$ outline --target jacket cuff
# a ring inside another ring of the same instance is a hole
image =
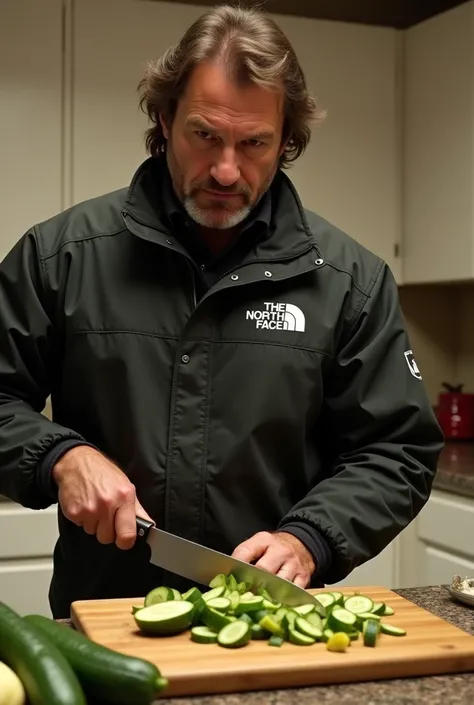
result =
[[[53,479],[52,472],[55,465],[64,454],[71,449],[78,446],[88,446],[97,449],[94,445],[83,440],[73,439],[68,439],[57,443],[45,454],[38,467],[37,474],[37,482],[40,489],[47,497],[57,502],[58,500],[58,488]]]
[[[278,531],[289,533],[300,540],[311,554],[315,563],[316,568],[311,580],[311,587],[317,587],[322,585],[321,582],[329,569],[332,561],[332,555],[331,550],[328,544],[319,532],[304,522],[296,522],[294,521],[285,525],[279,527]]]

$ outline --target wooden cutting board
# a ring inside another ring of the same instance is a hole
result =
[[[373,680],[392,678],[474,671],[474,637],[383,587],[362,586],[340,589],[344,594],[351,594],[356,590],[376,601],[385,602],[396,610],[393,616],[383,618],[385,622],[407,629],[407,635],[403,637],[381,635],[375,648],[365,647],[361,639],[352,643],[345,653],[329,652],[323,643],[306,646],[297,646],[285,642],[281,648],[269,646],[266,641],[254,641],[239,649],[226,649],[217,645],[203,645],[192,642],[188,632],[172,637],[149,637],[141,635],[137,629],[131,612],[132,604],[143,604],[143,598],[88,601],[75,601],[71,607],[71,616],[74,626],[96,642],[123,653],[147,659],[156,664],[169,680],[166,696],[224,693]],[[314,594],[327,590],[310,590]]]

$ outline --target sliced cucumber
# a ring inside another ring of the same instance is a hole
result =
[[[345,608],[335,607],[331,612],[327,620],[327,626],[335,632],[343,631],[350,632],[354,630],[357,622],[357,616]]]
[[[172,599],[175,600],[181,600],[182,598],[181,594],[178,590],[174,588],[170,588],[171,592],[173,596]]]
[[[305,618],[301,617],[297,617],[295,621],[295,629],[299,632],[316,640],[321,639],[323,630],[309,623]]]
[[[373,614],[382,615],[384,614],[386,606],[385,603],[381,602],[374,602],[374,604],[372,610],[371,610]]]
[[[373,600],[365,596],[361,595],[352,595],[344,600],[344,608],[348,610],[354,614],[367,613],[373,612],[372,611],[374,604]]]
[[[174,595],[172,589],[164,586],[160,586],[150,591],[146,596],[144,602],[144,606],[147,607],[156,604],[169,601],[174,600]]]
[[[206,592],[202,595],[203,598],[206,602],[210,600],[215,598],[222,597],[226,589],[225,586],[219,586],[217,587],[212,589]]]
[[[294,608],[294,611],[303,616],[309,615],[310,613],[314,612],[315,608],[315,606],[311,604],[303,604],[305,605],[301,605]]]
[[[201,617],[201,621],[212,630],[219,631],[226,626],[232,623],[235,619],[209,607],[208,608],[207,604],[202,613]]]
[[[407,632],[403,629],[383,622],[380,622],[380,631],[385,634],[393,636],[405,636]]]
[[[239,620],[247,622],[251,626],[255,623],[251,616],[249,614],[245,613],[243,613],[243,614],[239,616]],[[259,613],[255,613],[253,614],[257,614]]]
[[[247,597],[243,595],[240,600],[235,612],[237,616],[245,612],[252,612],[257,611],[262,609],[264,600],[263,601],[263,597],[259,596],[252,595],[252,597]]]
[[[335,599],[333,594],[329,592],[325,592],[327,593],[321,593],[316,595],[316,598],[321,604],[324,608],[329,608],[335,604]]]
[[[196,626],[191,629],[191,640],[197,643],[204,644],[209,644],[217,642],[217,633],[210,629],[206,626]]]
[[[283,645],[284,641],[281,637],[273,635],[268,641],[268,645],[276,647],[280,647]]]
[[[275,612],[279,609],[281,608],[281,603],[277,603],[269,601],[264,598],[263,601],[263,608]]]
[[[383,613],[383,616],[391,616],[395,614],[395,613],[392,607],[385,605],[385,609]]]
[[[311,613],[305,616],[305,618],[309,623],[318,628],[322,631],[323,629],[323,621],[319,615],[314,612]]]
[[[269,610],[261,609],[263,610],[259,610],[251,612],[250,615],[254,622],[259,623],[262,618],[268,615],[274,615]],[[241,618],[244,615],[240,615]]]
[[[299,632],[293,629],[289,629],[289,639],[290,643],[297,645],[311,645],[315,643],[315,639]]]
[[[234,590],[235,591],[231,591],[227,598],[230,602],[230,610],[235,611],[237,608],[239,604],[240,600],[240,595],[238,591]]]
[[[363,631],[364,646],[371,647],[375,647],[376,645],[380,630],[380,623],[376,620],[369,619],[364,622]]]
[[[140,630],[148,634],[163,635],[161,636],[176,634],[184,631],[190,627],[192,622],[194,606],[190,601],[176,601],[164,602],[151,605],[140,610],[134,615],[134,619]]]
[[[333,591],[332,594],[333,595],[335,600],[335,604],[343,606],[344,602],[344,596],[342,592],[337,591]]]
[[[181,595],[181,599],[187,601],[194,603],[192,604],[199,602],[202,598],[202,594],[200,590],[196,587],[192,587],[191,589]]]
[[[132,615],[139,611],[139,610],[143,609],[143,606],[133,605],[132,608]]]
[[[268,632],[267,632],[258,624],[252,624],[251,627],[251,633],[252,631],[251,638],[254,640],[264,640],[268,639]]]
[[[237,590],[238,582],[233,574],[230,574],[227,578],[227,588],[232,592],[238,591]]]
[[[280,624],[274,620],[271,616],[267,615],[260,620],[259,623],[262,628],[274,635],[279,636],[283,638],[285,634]]]
[[[212,598],[214,599],[207,600],[207,606],[222,612],[227,612],[230,608],[231,603],[229,599],[224,597]]]
[[[225,574],[218,574],[210,581],[209,586],[212,590],[219,587],[223,587],[225,589],[227,586],[227,578]]]
[[[289,630],[295,629],[295,624],[297,617],[298,619],[298,614],[293,610],[289,610],[283,617],[281,625],[288,638]]]
[[[227,648],[236,648],[244,646],[250,641],[252,634],[251,626],[242,620],[238,620],[224,627],[219,631],[217,640],[220,645]]]
[[[275,612],[274,617],[277,620],[281,620],[290,609],[291,608],[285,607],[281,607]]]

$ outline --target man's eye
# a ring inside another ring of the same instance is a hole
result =
[[[196,131],[196,135],[200,138],[207,141],[211,140],[214,136],[210,133],[205,131],[199,130],[200,131]]]
[[[263,145],[264,144],[261,140],[255,139],[249,139],[244,141],[244,144],[251,147],[259,147]]]

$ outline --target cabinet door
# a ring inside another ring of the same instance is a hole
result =
[[[0,562],[0,600],[22,615],[30,613],[36,613],[51,617],[48,594],[53,568],[52,559],[31,559],[24,561]]]
[[[405,206],[403,254],[403,283],[418,283],[470,279],[473,275],[473,213],[472,209],[474,113],[473,90],[473,36],[474,3],[468,2],[410,28],[405,35],[405,91],[404,202]]]
[[[419,569],[422,580],[421,584],[428,585],[451,584],[454,575],[461,575],[462,578],[474,576],[474,560],[470,560],[458,555],[444,551],[428,544],[421,542],[419,556]]]
[[[61,163],[62,117],[61,92],[62,70],[62,0],[16,0],[1,3],[0,20],[0,162],[0,206],[2,221],[0,233],[0,261],[30,226],[56,213],[61,208]]]
[[[399,234],[399,185],[397,115],[397,34],[395,30],[280,16],[275,17],[289,37],[300,59],[310,87],[328,110],[327,122],[315,130],[308,151],[288,172],[298,189],[305,206],[316,211],[388,261],[398,278],[399,262],[393,251]],[[143,133],[146,127],[145,116],[139,112],[136,89],[148,60],[157,59],[206,8],[159,2],[134,2],[130,0],[81,0],[75,7],[73,22],[74,39],[73,84],[74,105],[72,131],[73,147],[73,202],[78,202],[128,184],[135,169],[145,156]]]

